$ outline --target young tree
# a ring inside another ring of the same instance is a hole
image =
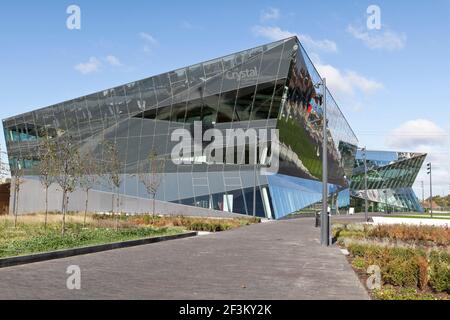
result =
[[[111,141],[105,141],[103,144],[103,157],[105,164],[104,168],[107,179],[110,185],[112,185],[115,190],[116,198],[116,210],[114,210],[114,191],[112,197],[112,213],[115,217],[115,225],[116,231],[118,228],[118,216],[115,212],[120,213],[120,187],[122,180],[121,173],[122,175],[123,166],[116,143]]]
[[[153,211],[152,215],[155,216],[155,197],[162,180],[164,174],[165,164],[164,158],[158,156],[156,152],[152,150],[149,154],[147,158],[142,162],[141,167],[139,171],[139,178],[142,183],[145,187],[148,194],[152,196],[153,206]]]
[[[55,172],[56,150],[56,145],[54,140],[47,136],[44,136],[40,143],[38,154],[39,163],[38,167],[39,171],[39,177],[41,184],[45,189],[45,217],[44,228],[47,228],[48,212],[48,192],[49,188],[55,180]]]
[[[16,229],[17,223],[18,212],[19,198],[21,185],[23,184],[24,180],[23,178],[24,174],[24,167],[23,162],[24,159],[20,157],[17,157],[13,162],[11,170],[12,175],[14,183],[13,185],[14,187],[13,211],[14,217],[14,226]]]
[[[55,159],[54,163],[55,175],[55,180],[62,190],[62,229],[61,233],[64,237],[65,231],[65,226],[66,214],[68,210],[68,197],[75,189],[79,181],[81,161],[78,150],[71,136],[66,136],[64,137],[60,137],[57,141],[57,146],[55,152]]]
[[[83,226],[84,228],[86,225],[86,221],[88,209],[89,201],[89,192],[95,185],[97,181],[100,168],[97,159],[93,156],[93,152],[91,149],[82,156],[83,160],[81,166],[80,187],[85,191],[86,195],[85,208]]]

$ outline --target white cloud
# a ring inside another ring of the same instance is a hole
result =
[[[263,22],[270,20],[275,20],[279,19],[280,15],[280,10],[276,8],[270,7],[261,12],[260,20]]]
[[[144,41],[145,43],[143,48],[144,52],[150,52],[152,47],[157,45],[158,43],[158,41],[151,35],[145,32],[140,32],[139,35]]]
[[[415,181],[414,185],[414,189],[420,200],[422,196],[421,181],[424,181],[424,187],[425,198],[429,197],[429,176],[426,169],[426,163],[432,162],[433,195],[441,195],[444,193],[445,195],[449,194],[450,168],[450,154],[446,153],[441,149],[436,150],[436,148],[424,148],[416,151],[427,153],[427,157],[424,164]]]
[[[187,20],[182,20],[180,23],[180,28],[186,31],[200,31],[204,29],[201,25],[194,24]]]
[[[326,39],[320,40],[316,40],[312,39],[309,35],[305,35],[299,34],[297,35],[301,43],[305,45],[305,46],[313,49],[317,49],[328,52],[336,52],[338,51],[337,44],[333,41]]]
[[[296,34],[288,31],[286,30],[282,30],[278,27],[274,27],[262,26],[257,25],[252,28],[253,33],[258,36],[266,38],[272,41],[275,41],[291,37],[296,36]]]
[[[194,26],[188,21],[185,20],[181,22],[180,25],[182,29],[190,30],[194,29]]]
[[[112,66],[122,66],[122,64],[118,58],[116,56],[112,55],[108,55],[105,59],[107,63],[111,65]]]
[[[345,79],[355,87],[365,94],[369,94],[374,93],[374,92],[384,88],[383,84],[374,80],[366,78],[366,77],[360,75],[354,71],[346,71],[344,75],[344,79]]]
[[[356,91],[358,91],[364,94],[370,94],[374,92],[383,88],[383,84],[374,80],[369,79],[361,75],[354,71],[349,70],[342,72],[337,68],[327,64],[316,63],[316,67],[321,76],[327,78],[327,85],[330,89],[331,92],[336,94],[337,96],[354,95]]]
[[[444,129],[431,120],[425,119],[417,119],[405,122],[395,129],[388,133],[385,140],[385,145],[389,148],[404,151],[427,153],[426,163],[431,162],[433,170],[433,191],[434,195],[444,193],[449,194],[450,168],[450,154],[448,150],[450,150],[450,132]],[[420,181],[424,181],[425,187],[425,197],[429,196],[429,176],[427,174],[425,163],[419,173],[414,185],[414,189],[420,199],[422,191]]]
[[[409,148],[415,150],[418,148],[422,149],[428,147],[445,146],[449,141],[449,133],[430,120],[424,119],[419,119],[415,120],[411,120],[404,123],[397,128],[391,131],[386,138],[386,146],[393,148]]]
[[[404,48],[406,44],[406,35],[403,33],[397,33],[393,31],[389,30],[385,28],[381,30],[367,31],[363,31],[363,29],[359,28],[349,25],[347,28],[347,32],[351,34],[355,38],[362,41],[368,48],[373,49],[383,49],[391,51],[395,50],[399,50]]]
[[[345,106],[355,111],[360,110],[365,103],[362,102],[364,96],[384,88],[383,84],[375,80],[367,78],[354,71],[350,70],[342,71],[331,65],[322,63],[317,51],[334,52],[338,52],[337,44],[329,39],[319,40],[314,40],[310,35],[299,34],[282,29],[278,27],[258,26],[254,26],[252,30],[254,34],[268,39],[274,41],[291,37],[297,36],[303,45],[310,50],[310,57],[322,77],[326,77],[328,86],[337,100]],[[357,92],[360,95],[356,96]]]
[[[141,32],[140,31],[139,36],[147,42],[149,42],[151,44],[155,45],[157,44],[157,40],[151,35],[147,33],[143,32]]]
[[[123,65],[119,59],[115,56],[110,54],[103,58],[98,58],[93,56],[89,58],[90,59],[86,62],[77,64],[77,65],[73,68],[82,74],[86,75],[92,73],[100,71],[101,68],[106,65],[107,66],[118,67],[122,67]]]
[[[263,37],[272,41],[275,41],[295,36],[299,38],[300,42],[308,48],[311,49],[315,49],[327,52],[338,52],[337,44],[333,41],[327,39],[321,40],[316,40],[311,37],[312,36],[291,32],[287,30],[283,30],[279,27],[263,26],[257,25],[252,28],[252,32],[257,36]]]
[[[77,64],[74,68],[79,72],[85,75],[88,74],[95,72],[98,72],[101,66],[101,61],[94,57],[90,57],[88,61],[86,62]]]

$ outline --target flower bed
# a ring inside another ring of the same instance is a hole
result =
[[[450,253],[448,249],[450,235],[448,229],[427,226],[383,225],[375,226],[356,224],[352,225],[335,225],[333,230],[339,244],[349,251],[349,260],[356,272],[364,282],[368,279],[368,266],[378,266],[380,271],[382,288],[368,292],[376,299],[449,299],[450,289]]]

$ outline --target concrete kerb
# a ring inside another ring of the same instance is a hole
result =
[[[69,257],[78,255],[82,255],[123,248],[137,246],[159,242],[180,239],[197,236],[199,232],[188,232],[179,234],[166,236],[152,237],[148,238],[103,244],[90,246],[59,250],[55,251],[19,256],[0,259],[0,268],[32,263]]]

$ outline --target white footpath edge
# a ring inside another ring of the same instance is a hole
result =
[[[397,224],[420,225],[428,225],[433,226],[450,227],[450,219],[437,219],[415,218],[410,218],[390,217],[372,217],[374,225],[375,224]]]

